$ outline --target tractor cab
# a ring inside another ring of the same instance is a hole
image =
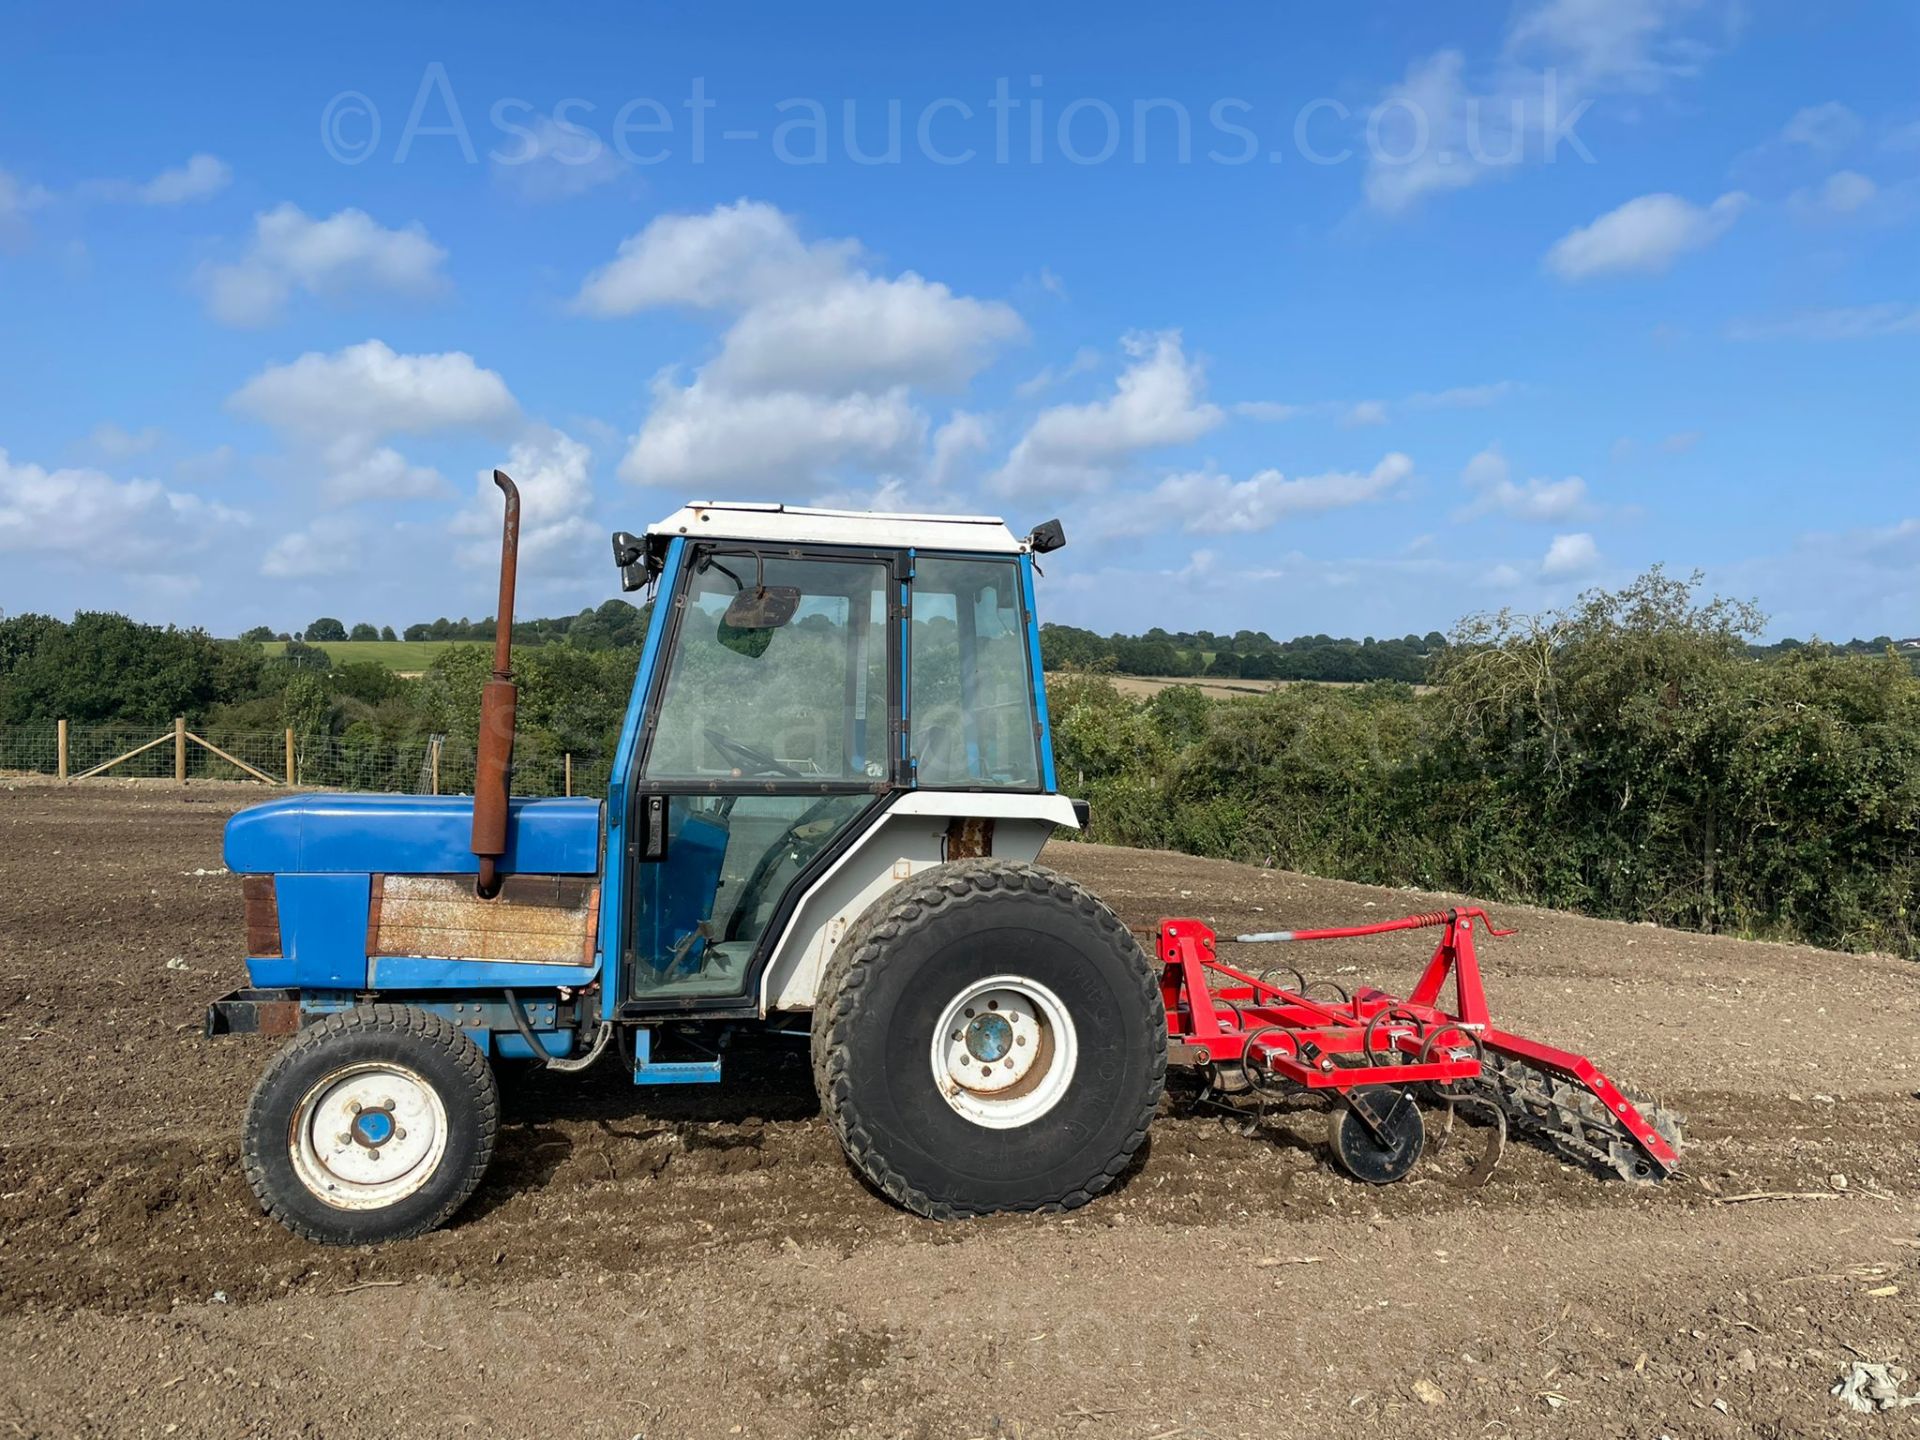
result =
[[[905,792],[952,791],[1009,796],[1051,793],[1053,774],[1032,600],[1031,548],[994,519],[879,515],[771,506],[703,504],[686,507],[638,539],[618,535],[614,547],[628,584],[652,587],[656,598],[646,651],[617,755],[609,802],[626,843],[608,859],[631,902],[621,907],[619,1005],[636,1013],[703,1003],[741,1001],[804,892]]]

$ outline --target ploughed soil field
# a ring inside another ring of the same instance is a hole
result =
[[[896,1211],[855,1180],[818,1112],[800,1035],[742,1043],[720,1087],[634,1088],[617,1066],[513,1084],[495,1164],[477,1197],[446,1231],[386,1250],[318,1250],[260,1216],[236,1162],[241,1108],[275,1041],[202,1039],[204,1002],[243,981],[239,883],[219,868],[222,821],[257,790],[0,783],[0,1435],[515,1436],[1260,1436],[1803,1436],[1920,1434],[1920,1407],[1859,1416],[1828,1393],[1855,1361],[1920,1365],[1920,967],[1496,906],[1522,933],[1481,947],[1497,1021],[1580,1051],[1686,1117],[1683,1175],[1656,1188],[1601,1177],[1516,1138],[1488,1186],[1463,1192],[1434,1172],[1379,1190],[1334,1172],[1318,1112],[1300,1111],[1249,1139],[1212,1118],[1162,1114],[1143,1158],[1116,1191],[1075,1214],[938,1225]],[[1186,913],[1234,931],[1365,922],[1448,900],[1165,854],[1059,843],[1044,859],[1089,884],[1135,926]],[[1404,988],[1434,940],[1431,932],[1290,950],[1313,973]]]

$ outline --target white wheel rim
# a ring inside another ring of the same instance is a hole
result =
[[[311,1193],[330,1206],[351,1211],[388,1207],[421,1189],[435,1174],[446,1151],[448,1126],[445,1106],[436,1090],[416,1072],[398,1065],[370,1061],[331,1072],[309,1090],[294,1111],[288,1137],[294,1173]]]
[[[1027,977],[1003,973],[967,987],[946,1008],[932,1036],[931,1061],[935,1087],[956,1114],[987,1129],[1010,1129],[1032,1123],[1055,1107],[1071,1085],[1078,1062],[1077,1036],[1066,1006],[1053,991]]]

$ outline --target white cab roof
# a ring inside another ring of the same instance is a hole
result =
[[[707,501],[690,503],[649,528],[648,534],[797,544],[806,543],[984,553],[1021,553],[1026,547],[998,517],[912,514],[803,507],[769,503]]]

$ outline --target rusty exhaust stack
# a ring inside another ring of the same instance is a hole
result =
[[[477,750],[471,848],[478,859],[477,895],[489,899],[499,892],[498,861],[506,849],[510,776],[518,691],[511,678],[511,638],[520,518],[520,498],[513,480],[497,468],[492,477],[505,499],[494,660],[491,678],[483,689]]]

